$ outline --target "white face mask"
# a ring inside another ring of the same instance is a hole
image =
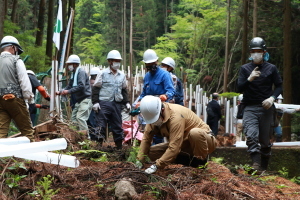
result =
[[[114,70],[118,70],[120,67],[120,62],[113,62],[112,66],[111,66]]]
[[[260,63],[262,61],[263,57],[263,53],[251,53],[251,57],[253,58],[254,63]]]
[[[167,68],[162,67],[161,69],[167,71],[168,71]]]
[[[68,70],[72,72],[73,72],[74,68],[73,65],[68,65]]]
[[[159,118],[156,122],[152,123],[152,125],[160,127],[163,123],[163,121],[161,117],[159,117]]]

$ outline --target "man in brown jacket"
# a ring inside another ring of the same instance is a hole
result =
[[[178,155],[184,155],[189,158],[195,167],[201,164],[205,164],[207,160],[207,156],[215,150],[216,146],[216,141],[208,125],[201,120],[196,114],[187,108],[176,104],[162,103],[158,97],[150,96],[146,96],[141,101],[140,109],[146,123],[145,131],[138,156],[138,159],[143,162],[145,156],[149,156],[150,159],[156,163],[144,171],[150,174],[155,172],[159,168],[163,168],[174,161],[179,162]],[[151,146],[152,140],[154,135],[159,135],[167,138],[169,142],[157,144],[158,145]]]

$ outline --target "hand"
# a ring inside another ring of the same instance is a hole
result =
[[[275,97],[270,96],[272,97],[268,97],[270,98],[264,100],[262,103],[263,108],[267,110],[268,109],[273,105],[275,99],[273,98]]]
[[[152,165],[144,171],[147,172],[145,173],[151,174],[157,171],[157,167],[154,163],[154,165]]]
[[[295,109],[296,112],[299,112],[300,110],[300,108]]]
[[[63,90],[61,93],[61,95],[65,95],[69,94],[69,91],[67,90]]]
[[[101,110],[100,104],[98,103],[97,103],[93,105],[92,109],[93,109],[97,114],[99,110]]]
[[[57,90],[56,95],[60,95],[60,93],[62,92],[58,91]]]
[[[50,96],[46,96],[48,97],[45,97],[45,100],[50,101]]]
[[[130,103],[127,103],[126,106],[127,110],[130,110],[131,108],[131,107]]]
[[[140,169],[144,166],[143,165],[138,159],[135,164],[135,168],[136,167]]]
[[[140,101],[136,103],[138,104],[135,105],[135,108],[141,107],[140,106]]]
[[[45,109],[49,109],[51,107],[48,105],[41,105],[41,107],[39,108]]]
[[[261,73],[259,70],[259,67],[256,67],[251,73],[249,77],[248,76],[248,81],[252,82],[255,78],[259,77]]]
[[[165,95],[160,95],[159,97],[163,103],[164,102],[167,100],[167,96]]]

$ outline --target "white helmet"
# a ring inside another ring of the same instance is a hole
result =
[[[80,60],[79,56],[75,55],[70,55],[67,61],[65,62],[68,63],[75,63],[80,64]]]
[[[157,55],[155,51],[151,49],[149,49],[145,51],[143,57],[143,62],[148,63],[152,63],[157,61],[159,57],[157,57]]]
[[[109,52],[107,56],[107,60],[112,59],[122,60],[122,58],[120,52],[116,50],[113,50]]]
[[[238,96],[238,100],[241,101],[243,100],[243,94],[241,94]]]
[[[160,113],[161,109],[161,103],[162,105],[160,98],[158,97],[147,95],[149,96],[145,96],[141,101],[140,106],[141,115],[142,114],[146,123],[146,124],[150,124],[156,122],[159,118]]]
[[[92,69],[91,67],[90,74],[91,75],[96,75],[100,74],[100,69],[97,67],[93,67]]]
[[[31,70],[26,70],[27,74],[30,74],[35,75],[35,73]]]
[[[279,99],[284,99],[282,95],[281,94],[276,98]]]
[[[175,70],[175,62],[171,57],[167,57],[163,59],[161,63],[164,64],[165,64],[171,67]]]
[[[18,41],[15,37],[11,36],[5,36],[1,41],[1,45],[0,43],[1,48],[2,48],[12,45],[16,46],[18,49],[18,53],[19,55],[23,53],[23,50],[20,45]]]

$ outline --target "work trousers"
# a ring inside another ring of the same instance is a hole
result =
[[[118,102],[112,101],[113,102],[105,101],[100,101],[100,105],[101,109],[95,116],[96,123],[98,127],[96,129],[96,138],[98,139],[102,138],[106,138],[106,128],[107,124],[109,125],[113,134],[114,142],[125,139],[124,138],[124,136],[122,126],[122,118],[121,114],[122,108],[121,109],[122,104]]]
[[[273,130],[273,126],[274,122],[273,118],[273,114],[275,107],[273,106],[267,110],[263,108],[261,104],[257,105],[247,105],[245,108],[243,118],[243,123],[244,131],[246,135],[247,141],[246,143],[248,147],[248,153],[251,154],[256,152],[260,153],[265,156],[270,156],[271,154],[271,148],[272,144],[270,142],[271,134]]]
[[[211,119],[208,119],[207,121],[207,125],[209,125],[210,129],[211,129],[215,137],[216,136],[218,135],[218,127],[219,123],[218,125],[219,119],[215,117]]]
[[[30,118],[29,112],[25,103],[24,99],[18,98],[11,99],[7,100],[0,98],[0,138],[6,138],[8,135],[9,126],[12,119],[13,119],[16,125],[20,131],[22,135],[27,137],[31,140],[29,141],[34,141],[34,131]]]
[[[90,113],[92,109],[92,104],[91,99],[85,99],[80,102],[81,103],[76,103],[72,112],[72,122],[76,123],[79,127],[79,130],[84,130],[88,131],[87,119],[88,121],[90,114]]]
[[[216,148],[217,144],[215,137],[212,135],[207,133],[207,132],[200,128],[193,128],[188,134],[188,138],[183,141],[180,154],[187,155],[191,157],[195,157],[199,159],[204,160],[207,158],[208,154],[212,153]],[[166,151],[169,145],[169,142],[165,143],[161,143],[150,147],[149,156],[149,158],[153,161],[154,161],[160,158]],[[177,158],[173,158],[174,161]]]

